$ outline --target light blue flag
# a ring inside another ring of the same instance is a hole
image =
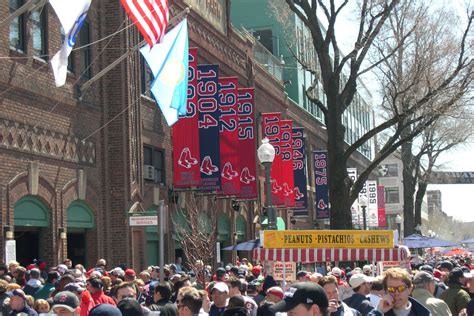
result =
[[[148,44],[139,50],[147,62],[155,79],[152,84],[150,90],[155,98],[169,126],[175,123],[178,119],[178,115],[182,115],[186,114],[187,100],[188,76],[188,40],[187,19],[185,19],[165,35],[162,43],[154,45],[152,49]]]

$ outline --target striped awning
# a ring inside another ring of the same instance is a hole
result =
[[[387,249],[352,249],[332,248],[295,249],[257,248],[253,250],[253,259],[263,261],[285,261],[305,263],[320,262],[356,261],[404,261],[409,259],[410,253],[408,248],[400,245],[399,247]]]

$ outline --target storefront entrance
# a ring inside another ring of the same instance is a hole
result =
[[[67,250],[68,258],[72,260],[73,264],[79,264],[86,265],[86,251],[85,253],[86,236],[85,232],[68,232],[67,237]]]
[[[34,259],[39,259],[40,257],[39,251],[40,243],[40,233],[39,229],[30,227],[15,227],[15,232],[14,236],[16,243],[16,258],[20,265],[25,266],[32,263]]]

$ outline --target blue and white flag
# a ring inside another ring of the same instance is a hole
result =
[[[154,45],[152,49],[148,44],[139,50],[147,62],[154,77],[155,78],[150,89],[160,108],[169,126],[175,123],[178,119],[178,115],[186,115],[188,80],[188,38],[187,19],[185,19],[165,35],[162,43]]]
[[[76,36],[79,32],[86,18],[88,10],[92,0],[76,0],[72,1],[56,0],[49,0],[49,1],[60,21],[65,34],[66,35],[60,51],[51,59],[51,64],[55,79],[55,83],[57,87],[63,86],[66,82],[67,74],[68,57],[71,52],[76,41]]]

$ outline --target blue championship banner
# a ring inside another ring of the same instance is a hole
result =
[[[300,127],[293,127],[292,132],[293,169],[294,177],[294,188],[295,206],[292,213],[296,216],[308,216],[308,206],[307,185],[306,162],[305,152],[304,133],[304,129]]]
[[[218,103],[218,73],[219,67],[216,63],[212,65],[198,65],[197,77],[198,83],[198,87],[197,91],[198,97],[198,109],[199,117],[198,121],[200,144],[200,156],[201,164],[200,168],[202,189],[210,191],[221,189],[220,162],[219,125],[220,115],[220,111]]]
[[[313,151],[314,164],[315,184],[315,193],[316,219],[330,219],[329,208],[328,186],[327,167],[327,150],[320,150],[318,151]]]

